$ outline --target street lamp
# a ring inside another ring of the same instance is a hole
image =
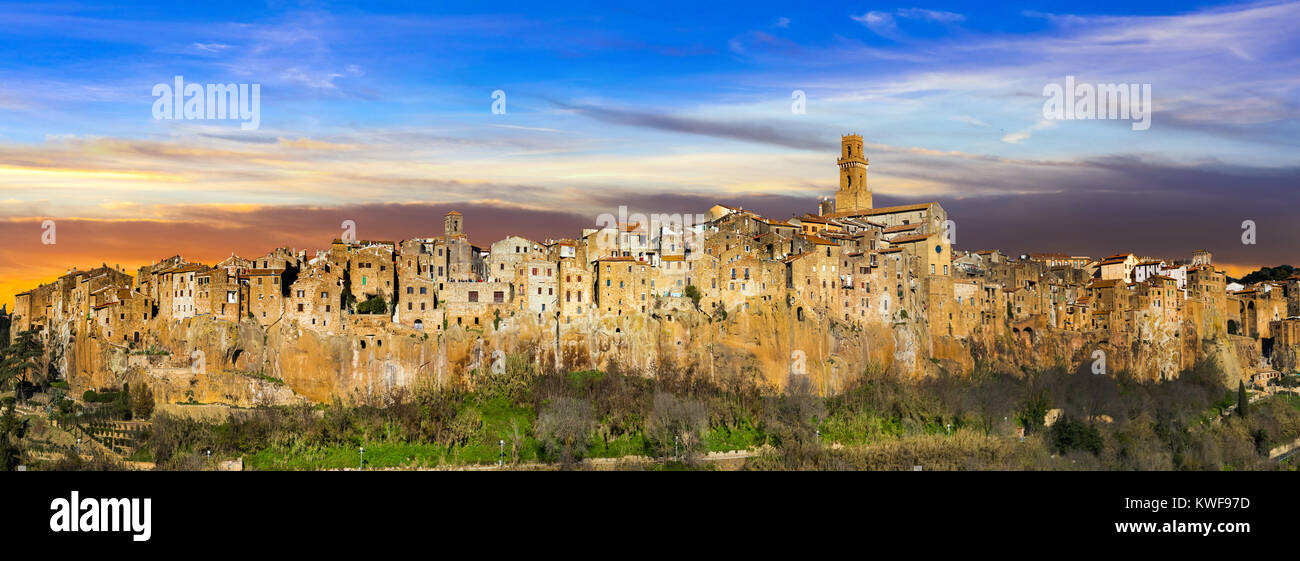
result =
[[[502,438],[499,442],[500,447],[500,451],[498,467],[502,467],[504,463],[504,441]]]
[[[364,460],[364,447],[359,447],[359,470],[363,470]]]

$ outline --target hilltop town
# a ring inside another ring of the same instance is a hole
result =
[[[527,349],[539,365],[572,370],[600,367],[611,359],[653,372],[656,361],[672,360],[713,374],[720,370],[753,372],[778,387],[792,375],[808,375],[820,392],[832,393],[870,365],[910,379],[936,374],[1063,364],[1113,374],[1124,370],[1142,380],[1168,380],[1203,358],[1217,361],[1229,375],[1257,384],[1295,368],[1300,332],[1300,277],[1245,286],[1231,283],[1205,250],[1182,256],[1149,256],[1123,252],[1099,257],[1037,252],[1013,257],[996,250],[957,250],[955,224],[938,201],[874,208],[861,135],[842,137],[838,191],[815,209],[782,220],[719,204],[699,224],[673,216],[597,225],[572,238],[535,241],[513,235],[484,247],[472,244],[463,230],[465,217],[455,210],[444,215],[441,234],[398,241],[336,239],[323,251],[276,248],[264,255],[203,264],[176,255],[130,272],[109,265],[79,270],[15,296],[10,338],[30,329],[58,351],[59,369],[75,389],[111,388],[141,380],[155,388],[158,401],[244,404],[327,400],[334,396],[412,386],[421,381],[469,385],[505,353]]]

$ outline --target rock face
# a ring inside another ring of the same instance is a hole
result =
[[[1253,338],[1229,336],[1203,340],[1191,330],[1157,322],[1141,326],[1143,336],[1137,343],[1117,348],[1098,334],[1018,327],[1008,335],[961,338],[934,336],[923,322],[906,320],[855,325],[840,322],[815,310],[798,315],[786,303],[753,299],[721,314],[700,312],[688,301],[665,299],[646,314],[607,314],[560,325],[512,318],[482,328],[410,329],[381,316],[352,316],[339,334],[327,334],[287,320],[263,328],[251,319],[238,323],[201,316],[173,322],[154,321],[141,352],[88,336],[69,335],[65,369],[77,395],[85,389],[147,384],[160,403],[217,403],[246,406],[382,396],[397,388],[413,388],[421,384],[473,386],[473,372],[485,370],[509,353],[531,354],[539,367],[575,370],[607,367],[611,361],[650,373],[664,360],[712,377],[738,373],[756,375],[770,387],[781,388],[792,376],[807,376],[813,387],[826,395],[839,391],[865,371],[873,370],[912,380],[945,372],[962,375],[980,367],[1016,373],[1050,367],[1093,368],[1103,352],[1106,374],[1126,370],[1145,380],[1170,379],[1202,357],[1214,360],[1232,376],[1243,376],[1259,362]]]

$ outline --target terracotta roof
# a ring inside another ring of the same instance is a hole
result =
[[[910,230],[914,230],[920,227],[920,224],[909,224],[905,225],[902,225],[890,227],[883,229],[883,233],[890,233]]]
[[[284,273],[286,269],[249,269],[245,272],[245,276],[262,276],[279,275]]]
[[[922,210],[929,208],[932,204],[937,204],[932,202],[879,208],[862,211],[845,211],[835,212],[825,215],[827,218],[833,218],[867,216]]]
[[[927,240],[933,235],[931,234],[914,234],[910,235],[898,236],[888,240],[891,243],[909,243]]]
[[[837,245],[832,241],[818,236],[812,235],[804,235],[800,236],[807,240],[815,244],[822,245]]]

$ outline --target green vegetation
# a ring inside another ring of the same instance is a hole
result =
[[[1284,264],[1273,267],[1263,267],[1246,275],[1237,281],[1243,284],[1249,284],[1266,281],[1283,281],[1299,273],[1300,271],[1289,265]]]
[[[698,309],[703,296],[699,288],[694,285],[687,285],[684,290],[684,295],[693,301],[695,308]]]
[[[224,371],[247,376],[278,385],[285,385],[285,382],[281,379],[268,375],[261,371],[227,369]]]
[[[1076,450],[1087,451],[1095,456],[1101,453],[1103,446],[1103,438],[1098,428],[1090,424],[1076,421],[1069,417],[1063,417],[1051,426],[1050,433],[1052,448],[1058,453],[1066,453]]]
[[[155,345],[152,345],[146,349],[131,352],[132,355],[161,356],[166,356],[171,354],[170,351],[160,348]],[[250,311],[249,318],[254,317]]]
[[[356,306],[356,310],[358,314],[386,314],[388,311],[388,305],[386,301],[382,296],[374,295],[368,295],[367,299]]]
[[[1248,416],[1216,414],[1237,400],[1209,364],[1199,364],[1168,383],[1139,382],[1122,373],[1113,377],[1057,369],[1013,374],[978,368],[974,373],[903,382],[874,364],[832,397],[819,397],[807,376],[792,376],[779,392],[750,372],[706,372],[658,359],[654,371],[627,370],[615,362],[598,371],[545,372],[530,353],[496,355],[490,367],[470,373],[462,385],[395,390],[383,395],[355,396],[320,405],[266,407],[235,411],[221,424],[154,413],[152,429],[134,458],[151,458],[162,469],[208,469],[208,459],[243,457],[248,470],[355,469],[364,457],[366,469],[508,464],[523,467],[547,464],[567,469],[593,465],[585,459],[640,457],[656,470],[711,469],[707,453],[737,450],[760,451],[745,461],[747,469],[928,469],[1100,469],[1171,470],[1278,469],[1278,464],[1267,459],[1267,450],[1300,437],[1300,398],[1280,396],[1255,402]],[[99,411],[111,412],[122,399],[139,419],[147,414],[137,407],[146,388],[96,393]],[[619,459],[617,466],[646,466]]]

